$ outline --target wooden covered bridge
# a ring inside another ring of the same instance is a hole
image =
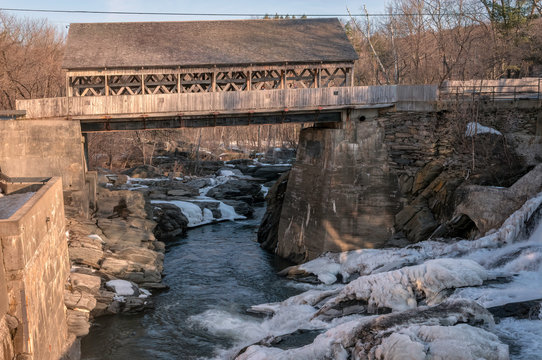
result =
[[[353,87],[353,67],[358,57],[338,19],[291,19],[287,20],[258,20],[71,24],[69,32],[63,66],[66,71],[66,97],[17,101],[17,109],[26,111],[27,118],[66,117],[80,121],[82,132],[96,131],[275,123],[288,122],[341,122],[341,111],[361,106],[383,106],[413,100],[433,100],[437,89],[421,87],[405,89],[397,86],[381,87]]]

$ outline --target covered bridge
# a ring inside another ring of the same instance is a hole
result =
[[[340,22],[336,18],[324,19],[252,20],[217,21],[108,23],[76,23],[70,25],[63,67],[67,72],[67,96],[96,96],[218,92],[275,89],[353,86],[353,65],[358,56],[350,43]]]

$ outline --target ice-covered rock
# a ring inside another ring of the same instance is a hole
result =
[[[421,301],[430,305],[435,304],[443,300],[443,290],[467,286],[481,285],[488,277],[487,271],[477,263],[471,260],[453,259],[435,259],[416,266],[405,267],[397,270],[360,277],[347,285],[336,297],[325,304],[318,313],[318,316],[345,304],[349,304],[355,300],[366,306],[366,313],[376,313],[382,309],[390,309],[394,311],[401,311],[417,307]]]

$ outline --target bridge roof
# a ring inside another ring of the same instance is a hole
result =
[[[350,43],[340,22],[335,18],[321,19],[203,21],[169,22],[82,23],[75,23],[70,25],[63,67],[70,70],[85,70],[109,68],[194,67],[277,64],[292,63],[308,63],[351,62],[359,57]]]

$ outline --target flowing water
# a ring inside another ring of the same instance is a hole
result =
[[[276,274],[281,265],[278,259],[261,249],[256,241],[256,234],[264,209],[258,207],[255,219],[251,220],[213,224],[189,230],[188,235],[168,245],[164,263],[164,282],[171,288],[153,297],[155,309],[142,314],[110,316],[97,319],[88,336],[82,342],[82,358],[88,360],[106,359],[110,360],[143,359],[189,359],[221,357],[220,351],[230,347],[241,338],[250,338],[250,331],[257,329],[262,320],[247,314],[246,310],[250,305],[283,300],[302,291],[296,286]]]

